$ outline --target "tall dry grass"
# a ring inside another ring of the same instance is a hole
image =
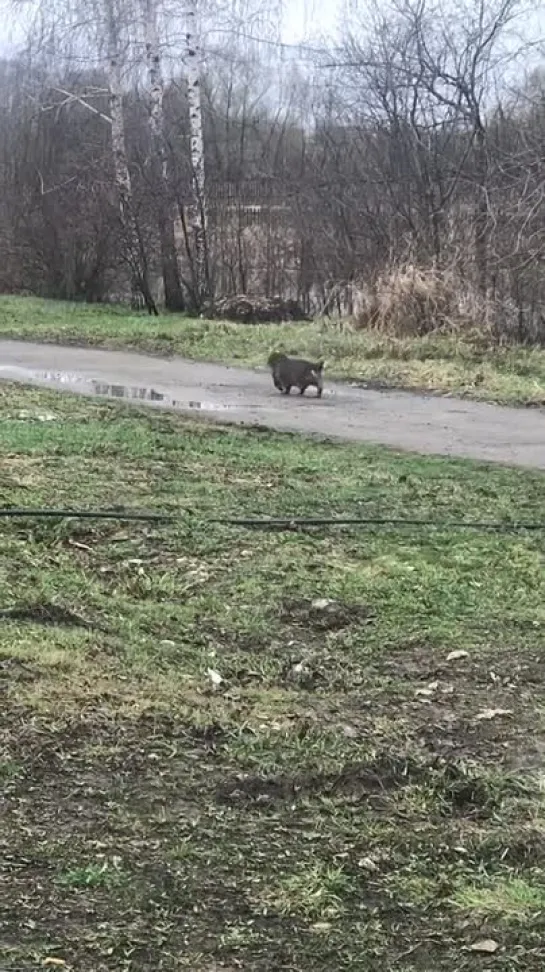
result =
[[[435,333],[469,335],[491,343],[501,335],[512,335],[516,322],[516,309],[490,297],[484,297],[453,269],[441,269],[408,263],[387,270],[378,276],[372,284],[359,288],[357,312],[353,316],[353,328],[371,330],[395,337],[420,337]]]

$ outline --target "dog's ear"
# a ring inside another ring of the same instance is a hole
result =
[[[323,360],[316,364],[316,371],[321,372],[323,371],[325,365],[325,361]]]

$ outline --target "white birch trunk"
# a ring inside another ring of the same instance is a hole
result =
[[[162,76],[157,17],[156,0],[143,0],[144,14],[144,28],[147,66],[148,70],[150,117],[150,129],[154,148],[157,148],[160,154],[162,174],[165,179],[167,175],[166,158],[163,148],[163,99],[164,89]]]
[[[115,179],[121,214],[124,226],[131,213],[132,205],[132,187],[127,157],[123,109],[123,101],[122,80],[119,45],[119,35],[114,0],[105,0],[105,7],[107,19],[108,43],[108,66],[109,98],[112,138],[112,145]]]
[[[207,257],[207,210],[205,176],[205,163],[201,95],[201,55],[196,12],[196,0],[186,0],[186,20],[185,53],[187,75],[190,133],[190,154],[192,177],[192,188],[189,212],[189,220],[194,246],[194,277],[195,297],[199,307],[209,296]]]
[[[164,86],[162,74],[159,35],[157,23],[157,0],[143,0],[144,29],[149,89],[149,118],[152,159],[152,169],[157,197],[157,216],[161,247],[162,267],[165,292],[165,303],[169,310],[184,310],[184,301],[180,277],[179,258],[174,227],[174,216],[168,193],[168,162],[165,141],[164,116],[163,108]]]

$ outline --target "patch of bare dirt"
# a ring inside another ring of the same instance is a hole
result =
[[[15,605],[11,607],[0,609],[0,620],[22,623],[34,623],[51,626],[94,628],[93,624],[84,618],[76,614],[72,611],[57,604],[43,602],[37,603]]]
[[[240,775],[233,779],[223,781],[218,790],[218,799],[229,801],[247,800],[251,802],[289,801],[318,794],[325,796],[347,795],[363,799],[369,795],[383,792],[405,785],[424,771],[407,761],[384,757],[373,764],[358,764],[345,766],[338,774],[302,774],[291,776],[279,775],[272,777],[265,777],[257,775]]]
[[[368,606],[363,604],[348,604],[328,598],[317,598],[313,600],[295,599],[287,599],[283,603],[279,619],[284,623],[302,628],[321,632],[342,630],[353,624],[373,624],[373,614]]]

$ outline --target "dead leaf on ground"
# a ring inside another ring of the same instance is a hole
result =
[[[514,715],[513,710],[498,708],[490,708],[482,711],[475,716],[476,720],[483,721],[488,721],[498,717],[510,717]]]
[[[420,697],[430,697],[438,689],[439,683],[438,681],[433,681],[428,684],[428,686],[419,688],[415,690],[415,696]]]
[[[207,669],[207,674],[210,680],[215,687],[219,687],[223,681],[223,677],[216,671],[211,668]]]
[[[492,939],[485,939],[474,942],[470,947],[470,951],[488,954],[493,954],[499,949],[499,943]]]

